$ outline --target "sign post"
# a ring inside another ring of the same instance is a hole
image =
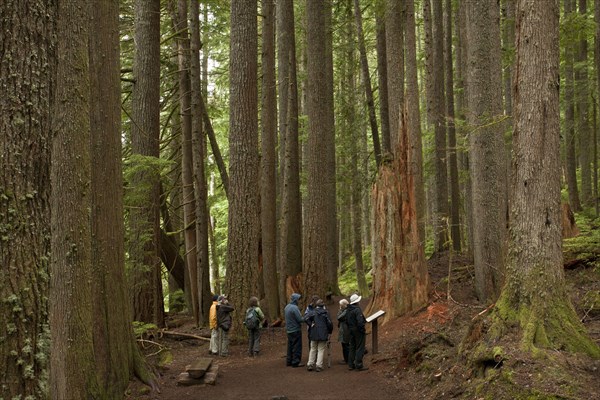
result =
[[[378,351],[378,318],[384,315],[386,311],[380,310],[366,318],[366,322],[371,322],[372,324],[372,353],[377,355]]]

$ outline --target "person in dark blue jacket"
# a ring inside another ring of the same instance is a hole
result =
[[[307,370],[321,372],[323,369],[323,361],[328,341],[333,329],[333,325],[326,309],[325,309],[323,300],[319,299],[316,303],[316,307],[306,315],[305,321],[309,326],[310,351],[307,366]]]
[[[286,365],[294,368],[304,366],[301,363],[302,349],[301,326],[302,322],[304,321],[298,307],[298,301],[301,297],[301,294],[293,293],[290,299],[290,303],[284,308],[284,313],[286,324],[287,340],[287,352]]]
[[[366,320],[359,306],[361,295],[353,294],[350,299],[350,303],[347,308],[346,321],[350,335],[348,361],[349,370],[356,370],[361,371],[369,369],[363,365],[363,358],[365,351],[365,338],[366,332],[365,328]]]

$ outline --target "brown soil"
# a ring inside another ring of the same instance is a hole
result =
[[[379,352],[373,356],[370,332],[367,337],[367,347],[371,352],[365,356],[365,364],[370,370],[362,372],[350,371],[342,364],[341,345],[332,340],[332,366],[319,373],[285,366],[286,337],[283,328],[269,328],[263,332],[260,357],[254,358],[246,357],[246,344],[231,345],[229,358],[213,357],[220,367],[216,386],[177,386],[176,378],[195,358],[208,356],[207,343],[193,340],[177,341],[163,339],[157,340],[164,348],[161,354],[172,354],[172,362],[162,369],[159,377],[160,393],[154,393],[139,382],[132,382],[126,399],[154,399],[177,400],[200,398],[225,400],[232,399],[266,400],[283,396],[289,400],[312,399],[350,400],[367,399],[450,399],[455,398],[480,399],[600,399],[600,361],[557,351],[544,358],[535,358],[519,351],[518,343],[502,342],[505,353],[501,362],[477,365],[468,361],[469,351],[459,354],[461,344],[467,349],[479,339],[480,328],[472,323],[489,312],[489,305],[476,302],[473,286],[473,269],[462,259],[454,258],[450,283],[450,300],[448,300],[448,258],[442,257],[429,260],[433,285],[428,306],[410,315],[390,321],[379,328]],[[586,293],[600,291],[600,267],[567,270],[567,280],[575,306],[593,339],[600,343],[600,311],[585,306]],[[199,334],[189,323],[174,329],[183,332]],[[303,337],[303,364],[307,358],[306,337]],[[333,303],[329,307],[333,316],[338,309]],[[156,352],[156,346],[147,349],[147,353]],[[338,338],[335,330],[332,338]]]

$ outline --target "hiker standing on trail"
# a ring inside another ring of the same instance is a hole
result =
[[[234,307],[230,305],[226,296],[223,295],[218,297],[217,313],[218,331],[219,329],[218,340],[218,352],[220,356],[224,357],[228,356],[228,352],[229,340],[228,333],[232,325],[232,321],[231,312],[234,311]]]
[[[209,347],[209,355],[218,355],[218,330],[217,315],[218,295],[214,295],[212,299],[212,304],[209,310],[209,326],[211,331],[211,335]]]
[[[316,303],[319,299],[319,296],[315,295],[311,296],[311,301],[307,306],[304,312],[303,318],[306,320],[307,316],[311,313],[316,309]],[[310,351],[311,346],[310,333],[310,324],[307,328],[307,335],[309,351]]]
[[[333,326],[328,313],[324,306],[323,299],[316,300],[316,307],[306,316],[305,321],[309,326],[310,351],[307,366],[308,371],[312,371],[321,372],[323,369],[323,364],[324,356],[329,338],[333,330]]]
[[[301,297],[301,295],[297,293],[293,293],[290,299],[290,303],[284,308],[284,314],[286,322],[287,342],[287,349],[286,366],[290,366],[295,368],[303,366],[301,362],[302,351],[301,326],[303,319],[300,313],[297,302]]]
[[[249,340],[249,356],[253,357],[258,355],[260,350],[260,342],[261,328],[265,318],[264,314],[259,306],[258,298],[254,296],[249,299],[249,307],[246,311],[246,316],[244,322],[245,325],[248,330]]]
[[[339,302],[340,308],[337,314],[338,326],[338,341],[341,343],[344,362],[342,363],[347,364],[348,362],[349,344],[350,338],[350,334],[349,329],[347,323],[347,307],[349,303],[347,299],[341,299]]]
[[[369,369],[363,365],[363,358],[365,351],[365,337],[366,333],[365,326],[366,321],[359,304],[362,297],[354,293],[350,299],[350,303],[347,308],[346,320],[350,334],[349,343],[348,365],[350,370],[354,370],[361,371]]]

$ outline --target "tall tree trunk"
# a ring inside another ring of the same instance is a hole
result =
[[[388,92],[387,63],[387,59],[385,19],[379,11],[376,15],[376,38],[377,60],[378,81],[380,121],[381,125],[381,148],[382,154],[391,154],[389,117]]]
[[[403,13],[404,1],[388,1],[386,4],[386,18],[385,16],[387,67],[388,91],[389,115],[390,137],[389,148],[392,154],[397,148],[397,143],[400,132],[400,115],[404,102],[404,65]]]
[[[354,0],[354,13],[357,32],[358,43],[359,47],[362,78],[366,98],[372,138],[377,168],[381,165],[381,148],[379,140],[379,136],[372,88],[364,37],[361,11],[360,7],[359,0]]]
[[[179,97],[182,126],[182,195],[184,219],[184,226],[185,258],[191,294],[192,310],[196,325],[199,326],[200,319],[199,310],[198,290],[197,259],[195,218],[195,199],[193,187],[193,164],[192,137],[191,102],[190,59],[190,43],[187,26],[188,14],[187,0],[178,0],[177,7],[177,17],[176,26],[178,46],[179,76]]]
[[[596,24],[595,41],[595,50],[594,54],[595,58],[597,89],[597,95],[598,101],[596,105],[600,104],[600,0],[595,0],[594,19]],[[598,188],[598,150],[597,152],[598,144],[598,127],[596,124],[594,128],[593,143],[593,177],[594,203],[597,217],[600,213],[600,196]]]
[[[506,115],[512,115],[512,70],[515,36],[515,18],[514,14],[515,0],[503,0],[503,7],[504,25],[502,31],[503,60],[508,60],[507,65],[503,66],[504,92],[504,111]]]
[[[276,6],[277,18],[276,30],[278,37],[278,47],[277,51],[278,65],[280,147],[280,181],[281,185],[280,198],[280,207],[279,248],[278,253],[280,282],[279,280],[280,313],[282,311],[288,297],[285,290],[287,277],[296,275],[302,272],[302,209],[300,187],[299,111],[299,99],[298,95],[294,6],[292,0],[282,0]]]
[[[589,79],[587,61],[588,46],[585,34],[582,30],[578,51],[576,55],[575,78],[575,85],[577,116],[577,130],[579,137],[579,150],[581,174],[581,200],[583,204],[588,207],[592,205],[591,154],[592,150],[590,138],[591,137],[589,116],[590,112],[589,101],[590,96],[589,87]],[[579,13],[583,15],[587,13],[587,0],[579,0]]]
[[[90,10],[91,23],[89,48],[91,93],[90,121],[91,135],[91,234],[93,238],[91,245],[92,275],[93,333],[95,367],[99,385],[104,389],[105,398],[121,398],[133,373],[134,351],[136,345],[131,330],[131,313],[126,292],[122,177],[120,60],[119,35],[119,1],[93,1]]]
[[[444,46],[443,33],[443,17],[441,0],[427,0],[423,1],[424,9],[425,35],[427,87],[427,114],[430,127],[434,130],[435,144],[435,150],[433,155],[434,175],[434,196],[432,220],[434,232],[434,243],[435,251],[439,252],[445,250],[448,246],[448,239],[445,221],[448,217],[448,196],[446,154],[446,133],[444,89],[444,73],[443,50]]]
[[[57,66],[52,125],[52,155],[51,178],[52,185],[51,202],[51,246],[52,250],[50,271],[49,322],[51,333],[50,358],[50,392],[52,397],[57,399],[102,398],[104,395],[97,379],[94,361],[93,327],[91,236],[90,225],[91,195],[90,146],[90,83],[88,50],[89,36],[89,22],[88,7],[73,1],[59,1],[58,6],[57,30],[58,44],[56,51],[58,61]]]
[[[276,177],[277,159],[276,155],[277,135],[277,118],[275,60],[275,5],[273,0],[262,0],[261,8],[263,16],[262,40],[262,97],[261,120],[262,125],[261,148],[261,225],[262,239],[263,273],[267,316],[272,320],[280,316],[279,307],[279,301],[276,248]]]
[[[460,196],[458,166],[457,154],[456,133],[454,99],[454,76],[452,44],[453,39],[452,16],[452,0],[445,0],[445,6],[446,10],[445,15],[445,73],[446,95],[446,108],[448,132],[448,162],[450,182],[450,230],[453,248],[457,252],[461,251],[460,209]]]
[[[212,215],[209,219],[209,234],[211,254],[212,261],[211,268],[211,280],[213,293],[222,293],[221,286],[222,280],[220,275],[218,257],[216,245],[215,234],[215,230],[216,220]]]
[[[361,204],[363,189],[363,183],[359,171],[360,147],[362,132],[357,117],[356,74],[356,61],[354,45],[357,35],[359,43],[359,55],[361,62],[361,68],[363,85],[368,85],[370,90],[370,81],[366,84],[365,79],[370,79],[366,62],[366,54],[362,29],[362,18],[358,0],[354,0],[352,6],[352,0],[347,0],[347,28],[342,83],[342,95],[345,99],[342,114],[346,126],[342,128],[342,132],[347,132],[348,141],[350,182],[349,186],[350,236],[350,247],[355,259],[355,272],[358,285],[358,290],[361,295],[368,295],[368,290],[363,259],[362,226],[362,213]],[[352,24],[352,9],[354,5],[355,30]],[[371,119],[370,123],[373,130],[373,123]],[[374,110],[371,116],[375,118]],[[342,260],[342,252],[339,259]]]
[[[136,191],[135,202],[129,217],[131,237],[129,244],[129,255],[132,268],[130,275],[134,320],[154,323],[161,327],[164,323],[164,313],[158,244],[160,239],[159,220],[159,174],[151,162],[159,157],[160,60],[160,0],[135,0],[135,35],[136,48],[133,71],[135,82],[132,95],[132,122],[131,141],[132,153],[143,157],[142,171],[136,174],[131,185]]]
[[[50,152],[52,140],[50,128],[52,92],[56,62],[55,43],[56,4],[45,1],[5,1],[0,8],[2,61],[0,65],[0,87],[8,89],[0,97],[0,145],[2,152],[0,159],[0,259],[0,317],[3,321],[0,325],[0,364],[2,368],[0,375],[0,398],[46,398],[49,340],[48,319],[48,285],[47,280],[50,252]]]
[[[406,0],[406,28],[405,32],[406,48],[406,94],[407,120],[411,125],[407,128],[410,135],[411,157],[411,165],[410,170],[415,183],[415,190],[419,236],[420,236],[421,242],[425,242],[426,198],[423,171],[423,154],[419,91],[418,82],[418,74],[416,44],[415,9],[414,4],[414,0]]]
[[[514,196],[511,202],[511,231],[507,267],[507,282],[497,303],[496,323],[502,326],[509,325],[514,333],[516,327],[523,348],[533,351],[537,348],[557,349],[562,348],[568,351],[581,351],[600,358],[600,349],[586,334],[565,291],[561,230],[561,217],[559,129],[559,8],[558,1],[532,0],[518,0],[516,7],[516,47],[514,101],[514,124],[512,192]],[[490,332],[505,332],[505,329],[490,329]]]
[[[232,0],[231,5],[230,67],[230,128],[229,143],[230,165],[230,190],[228,224],[228,250],[227,257],[228,263],[225,289],[237,310],[236,319],[232,329],[237,333],[241,333],[243,313],[249,297],[258,294],[259,199],[258,116],[258,95],[257,60],[258,54],[257,1],[239,0]]]
[[[566,180],[571,208],[576,212],[582,210],[577,181],[576,135],[575,128],[575,109],[574,76],[574,50],[572,46],[565,46],[565,61],[564,65],[565,85],[564,99],[565,105],[565,120],[564,124],[565,134],[565,158]],[[564,8],[565,18],[570,18],[575,10],[575,0],[564,0]]]
[[[498,24],[499,12],[496,0],[481,1],[477,0],[468,0],[467,5],[467,34],[470,39],[467,56],[468,62],[469,111],[467,117],[470,128],[470,152],[469,157],[473,196],[471,205],[473,212],[475,279],[476,292],[481,301],[494,301],[500,293],[504,279],[504,260],[506,236],[506,202],[505,197],[506,183],[506,160],[503,136],[501,86],[500,78],[501,68],[499,60],[493,53],[500,52],[499,39],[499,30],[493,28],[493,24]]]
[[[456,25],[458,44],[456,47],[457,61],[457,117],[462,123],[456,126],[458,135],[458,141],[461,148],[468,148],[468,139],[467,132],[465,128],[466,114],[465,114],[468,109],[467,55],[468,51],[468,42],[466,24],[466,5],[464,1],[461,1],[456,16]],[[469,170],[469,160],[468,151],[462,150],[458,153],[459,165],[463,173],[463,183],[461,189],[464,198],[463,205],[465,223],[464,236],[466,236],[466,251],[462,251],[472,258],[473,246],[473,224],[472,201],[472,188]]]
[[[189,12],[190,42],[190,58],[191,106],[192,128],[193,172],[196,224],[196,240],[198,280],[197,286],[198,296],[199,324],[204,325],[208,320],[209,309],[212,303],[212,297],[210,289],[210,278],[208,232],[208,222],[209,218],[207,200],[206,165],[205,157],[206,151],[206,136],[203,130],[203,112],[204,108],[201,90],[200,41],[199,12],[199,1],[191,1]]]
[[[306,8],[307,24],[307,101],[308,130],[307,213],[305,228],[307,246],[303,265],[305,293],[323,296],[328,292],[338,293],[337,281],[338,251],[336,204],[335,151],[335,142],[333,103],[333,65],[331,20],[332,12],[330,0],[307,0]]]

